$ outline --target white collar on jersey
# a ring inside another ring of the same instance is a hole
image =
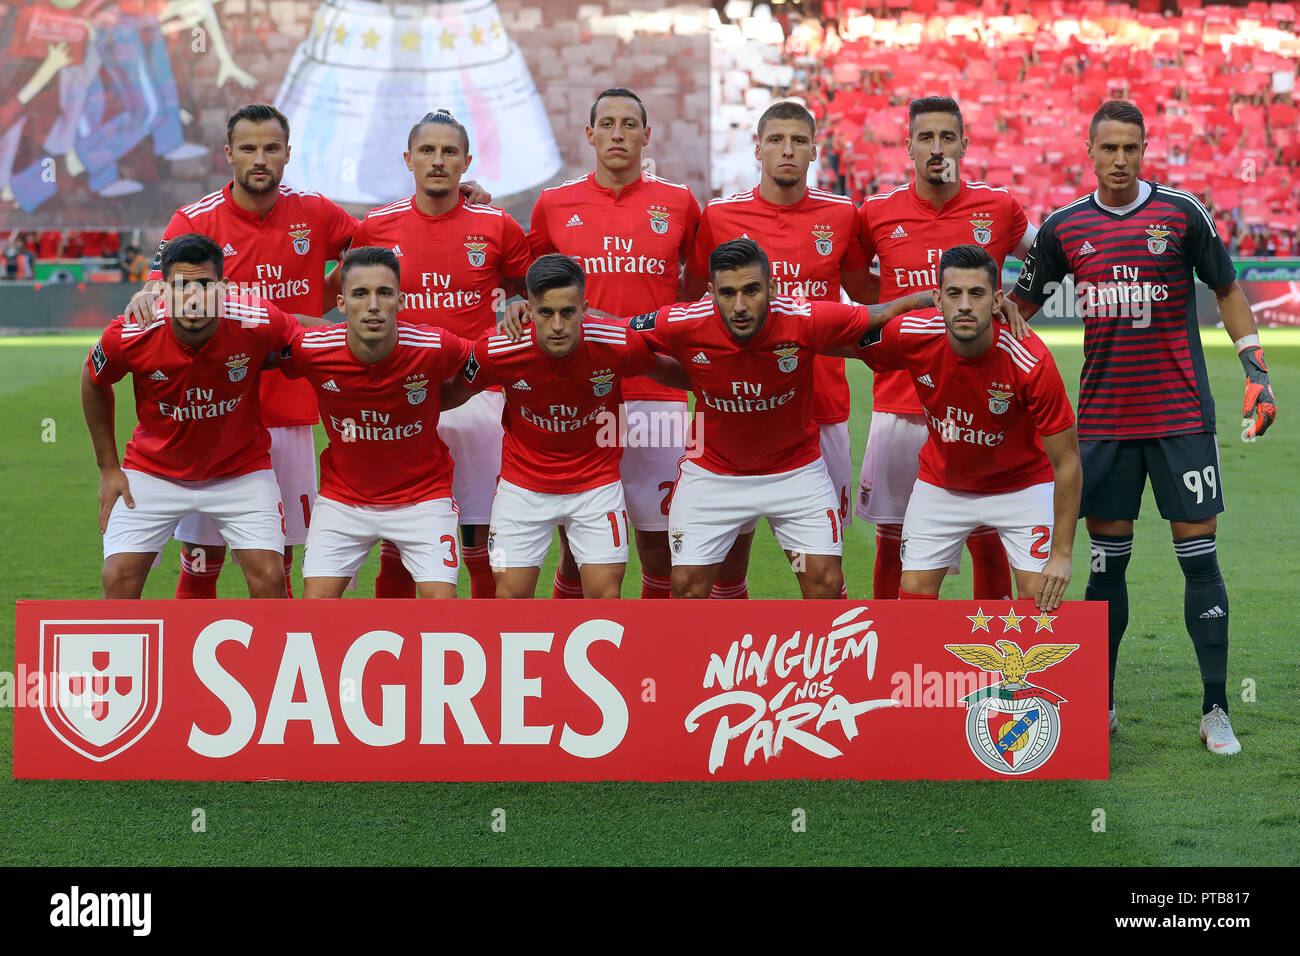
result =
[[[1139,190],[1137,198],[1132,202],[1124,206],[1116,207],[1102,204],[1098,190],[1094,192],[1093,197],[1098,206],[1109,214],[1120,216],[1128,214],[1146,202],[1152,193],[1152,187],[1147,181],[1139,180]]]

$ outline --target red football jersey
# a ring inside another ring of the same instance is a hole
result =
[[[301,326],[271,303],[249,297],[231,298],[225,301],[226,320],[220,321],[216,333],[197,350],[178,341],[163,308],[159,308],[160,319],[146,329],[119,316],[112,321],[87,359],[92,381],[99,386],[109,385],[132,373],[138,424],[126,446],[122,465],[167,479],[201,481],[238,476],[270,467],[270,437],[260,419],[259,386],[265,356],[286,346]]]
[[[955,245],[976,244],[983,246],[1001,269],[1004,259],[1017,247],[1027,228],[1027,218],[1019,202],[1004,188],[963,180],[958,193],[937,211],[930,202],[917,196],[914,182],[867,198],[860,209],[861,239],[868,263],[876,256],[880,258],[881,303],[937,287],[937,266],[942,253]],[[877,373],[873,385],[873,410],[902,414],[921,415],[921,404],[908,376],[900,372]]]
[[[709,255],[721,243],[744,236],[756,241],[767,254],[771,262],[773,294],[813,300],[838,300],[841,272],[862,269],[867,263],[859,238],[858,214],[851,199],[811,187],[800,201],[785,207],[768,202],[756,188],[727,198],[712,199],[705,209],[688,267],[696,276],[709,277]],[[846,421],[850,414],[850,394],[841,357],[819,356],[815,358],[813,422],[827,424]]]
[[[168,240],[189,232],[205,234],[224,247],[224,276],[241,289],[269,300],[286,312],[320,317],[336,306],[334,301],[324,302],[324,280],[327,261],[338,259],[351,242],[359,222],[321,194],[280,185],[278,198],[264,219],[241,208],[233,199],[231,183],[222,189],[178,210],[167,225],[149,278],[161,279],[158,269],[162,248]],[[319,419],[315,398],[307,382],[290,382],[279,371],[273,371],[262,377],[262,421],[268,427],[311,425]]]
[[[346,342],[347,323],[304,330],[283,362],[287,374],[304,377],[316,391],[329,444],[320,456],[322,496],[353,505],[402,505],[451,496],[453,462],[446,446],[437,433],[441,382],[456,372],[470,353],[473,343],[445,331],[398,322],[398,344],[388,358],[371,365],[355,357]]]
[[[528,238],[534,257],[556,251],[572,257],[584,268],[589,306],[613,316],[636,315],[676,302],[680,267],[691,251],[700,219],[699,206],[688,187],[645,174],[616,193],[597,184],[594,173],[542,191],[533,209]],[[685,394],[642,377],[624,386],[624,398],[630,400],[685,401]]]
[[[680,303],[632,319],[629,327],[640,332],[652,349],[677,359],[690,376],[703,429],[700,466],[717,473],[735,475],[777,474],[803,467],[820,457],[819,431],[811,418],[815,353],[857,344],[866,332],[871,318],[866,307],[772,297],[764,326],[747,342],[739,343],[726,328],[711,296],[692,303]]]
[[[538,493],[565,494],[587,490],[620,480],[621,447],[618,430],[618,411],[626,381],[654,369],[656,358],[639,335],[630,335],[626,326],[587,321],[582,325],[582,340],[571,354],[557,360],[538,348],[531,325],[517,343],[500,334],[478,340],[462,374],[469,383],[502,385],[505,397],[501,477],[511,483]]]
[[[463,196],[452,210],[437,217],[420,212],[411,196],[370,211],[355,232],[353,247],[380,246],[392,249],[399,260],[405,307],[397,314],[401,321],[438,327],[472,340],[495,328],[494,294],[506,278],[523,280],[532,259],[522,228],[511,216],[492,206],[465,203]]]
[[[894,319],[871,337],[858,354],[873,369],[898,369],[921,398],[930,435],[920,454],[919,479],[950,490],[986,494],[1009,492],[1052,480],[1055,475],[1038,436],[1056,434],[1075,424],[1074,413],[1052,355],[1040,338],[1031,331],[1021,343],[1004,327],[995,323],[995,343],[979,357],[963,358],[950,347],[942,313],[936,308]]]

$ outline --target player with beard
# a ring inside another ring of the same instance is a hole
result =
[[[699,298],[708,286],[708,255],[720,242],[744,236],[758,242],[771,259],[773,294],[815,300],[838,300],[841,286],[854,301],[873,302],[879,294],[860,244],[857,211],[849,198],[806,186],[808,168],[817,156],[814,116],[798,102],[773,103],[759,118],[754,155],[762,169],[759,186],[742,193],[710,201],[703,212],[694,251],[688,262],[683,299]],[[846,528],[851,521],[850,496],[852,466],[849,435],[850,395],[842,358],[818,355],[814,360],[815,377],[813,419],[818,426],[821,450],[836,494],[841,521]],[[746,575],[754,529],[744,529],[719,571],[713,598],[748,598]]]
[[[146,288],[134,296],[126,313],[142,323],[150,323],[157,294],[158,264],[169,240],[180,234],[198,233],[211,237],[223,251],[226,277],[235,287],[253,292],[296,317],[302,325],[318,325],[333,303],[337,284],[325,275],[326,263],[339,257],[350,242],[358,221],[319,193],[286,187],[280,183],[290,156],[288,120],[270,105],[255,104],[243,107],[228,118],[226,156],[234,177],[226,187],[176,211],[167,226]],[[291,382],[274,369],[261,378],[262,423],[270,430],[272,465],[285,507],[286,531],[284,561],[286,581],[291,570],[293,546],[304,544],[317,485],[312,427],[319,417],[314,396],[306,382]],[[217,581],[225,556],[225,541],[214,523],[200,514],[181,519],[175,535],[183,542],[176,598],[215,598]]]
[[[936,266],[944,250],[973,241],[988,250],[999,268],[1009,254],[1024,258],[1036,231],[1028,225],[1023,208],[1007,189],[961,179],[961,163],[969,143],[958,104],[948,97],[927,97],[910,102],[907,151],[914,167],[913,182],[867,198],[860,208],[861,240],[868,260],[879,257],[882,301],[937,285]],[[862,464],[856,514],[878,527],[873,593],[876,598],[897,598],[901,571],[900,549],[903,520],[917,475],[919,453],[928,435],[922,408],[927,385],[916,386],[904,371],[881,370],[874,376],[871,426]],[[1010,594],[1012,580],[1006,553],[994,528],[977,528],[966,542],[972,556],[974,597],[988,600]]]
[[[278,487],[271,473],[271,438],[259,418],[258,397],[264,359],[288,345],[300,327],[277,307],[252,296],[230,295],[222,280],[223,258],[220,247],[207,236],[191,234],[172,237],[157,263],[164,284],[155,306],[158,320],[145,327],[122,315],[109,325],[82,368],[81,403],[100,470],[99,521],[104,538],[103,588],[105,598],[139,598],[149,571],[182,515],[194,512],[209,516],[237,553],[251,597],[272,598],[286,596],[283,564],[284,522]],[[119,464],[114,428],[114,382],[132,374],[138,423]]]
[[[942,310],[911,311],[869,336],[858,353],[874,370],[899,370],[918,383],[929,436],[919,455],[919,474],[909,498],[903,528],[901,598],[937,598],[944,577],[972,530],[982,525],[994,528],[1011,558],[1019,598],[1032,597],[1044,612],[1058,608],[1069,582],[1082,475],[1073,412],[1050,351],[1032,332],[1020,340],[992,318],[1002,302],[997,264],[983,247],[963,244],[943,252],[938,264],[938,299]]]
[[[440,328],[472,341],[494,328],[498,294],[520,294],[531,257],[524,231],[512,217],[496,207],[467,202],[460,191],[461,180],[472,161],[467,131],[448,110],[427,113],[410,131],[404,157],[417,185],[413,195],[370,211],[356,231],[354,245],[388,247],[402,263],[403,297],[400,321]],[[499,388],[474,394],[466,403],[441,415],[437,428],[454,461],[453,496],[459,510],[464,561],[469,572],[472,597],[495,597],[495,584],[487,553],[487,534],[496,480],[501,471],[503,397]],[[376,597],[414,597],[415,585],[394,544],[383,542]]]
[[[688,188],[642,171],[642,153],[652,137],[644,106],[634,92],[620,87],[601,91],[591,107],[586,135],[595,155],[596,169],[585,177],[542,191],[533,210],[528,237],[534,257],[555,251],[573,257],[584,270],[590,308],[612,315],[627,316],[678,301],[680,265],[690,253],[699,220],[699,206]],[[685,393],[639,376],[624,386],[627,421],[683,423],[643,444],[628,442],[621,465],[629,516],[636,531],[636,547],[642,568],[642,598],[669,598],[671,565],[667,529],[669,500],[681,455],[688,412]],[[568,545],[564,545],[553,592],[555,597],[581,597],[582,585]]]
[[[630,320],[653,350],[676,359],[689,377],[707,437],[699,460],[682,460],[669,515],[673,558],[672,585],[674,598],[709,598],[719,566],[741,531],[765,516],[790,560],[804,598],[837,598],[842,594],[842,531],[837,500],[821,454],[819,430],[810,416],[814,398],[814,354],[853,355],[866,334],[929,296],[910,296],[886,305],[856,306],[771,295],[771,268],[765,252],[753,240],[742,238],[722,243],[709,256],[710,296],[699,301],[672,305]]]

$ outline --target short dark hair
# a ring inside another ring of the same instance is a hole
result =
[[[269,104],[248,104],[229,116],[227,123],[227,144],[233,142],[233,134],[235,127],[240,120],[246,120],[256,124],[275,120],[281,125],[287,142],[289,137],[289,123],[285,115]]]
[[[389,248],[380,246],[354,247],[344,254],[340,264],[340,288],[346,287],[347,277],[351,270],[358,267],[378,265],[388,267],[394,273],[400,288],[400,266],[398,258]]]
[[[945,251],[940,258],[937,275],[940,288],[942,288],[942,276],[946,268],[971,269],[984,269],[987,273],[992,291],[998,291],[1000,287],[1000,276],[998,266],[986,249],[979,245],[967,244],[953,247]]]
[[[531,265],[526,274],[525,283],[528,297],[537,298],[552,290],[577,286],[580,295],[585,295],[585,275],[583,270],[571,257],[558,253],[550,253],[541,256]]]
[[[173,266],[178,263],[197,265],[211,263],[219,277],[223,276],[224,259],[222,247],[208,236],[196,233],[186,233],[168,240],[161,250],[158,268],[164,280],[168,279]]]
[[[931,96],[915,99],[909,103],[908,135],[911,136],[916,118],[920,115],[930,113],[944,113],[956,116],[959,136],[964,136],[964,123],[960,108],[956,100],[950,97]]]
[[[732,271],[756,264],[761,265],[764,278],[769,280],[771,276],[770,260],[765,251],[753,239],[739,238],[722,243],[713,250],[709,258],[710,280],[714,278],[719,271]]]
[[[797,102],[787,100],[775,103],[769,106],[760,117],[757,126],[756,134],[761,138],[764,127],[771,120],[795,120],[803,122],[809,126],[810,135],[816,135],[816,124],[815,119],[809,110],[803,105]]]
[[[593,102],[590,110],[589,125],[595,127],[597,106],[602,99],[609,98],[627,98],[636,102],[640,108],[641,120],[644,128],[647,124],[647,114],[643,103],[636,93],[626,88],[610,88],[599,93]]]
[[[435,111],[427,113],[412,127],[408,136],[407,151],[411,149],[420,130],[426,124],[436,124],[449,126],[458,130],[461,136],[463,148],[467,154],[469,150],[469,138],[465,126],[459,122],[449,110],[442,108]]]
[[[1138,125],[1142,139],[1146,139],[1144,118],[1140,109],[1135,105],[1129,102],[1120,100],[1110,100],[1103,103],[1093,116],[1089,125],[1089,141],[1095,138],[1098,126],[1104,121],[1110,121]]]

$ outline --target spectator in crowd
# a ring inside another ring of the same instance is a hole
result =
[[[121,265],[125,281],[129,283],[143,284],[148,275],[150,262],[136,245],[127,246],[125,255],[122,260]]]

